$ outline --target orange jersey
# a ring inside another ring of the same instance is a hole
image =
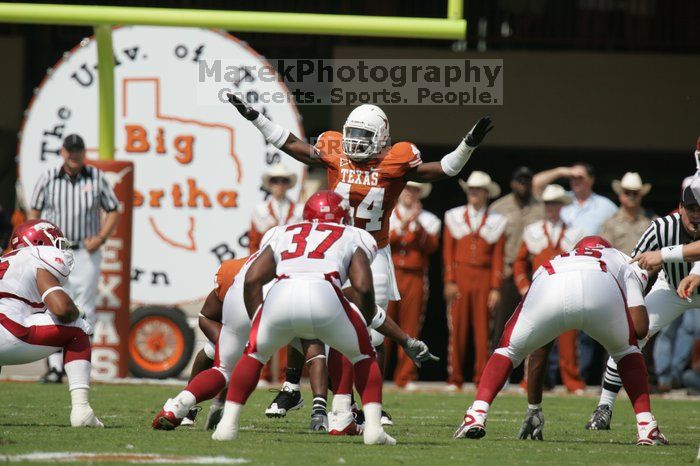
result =
[[[422,163],[419,150],[411,143],[403,142],[387,147],[377,156],[362,162],[354,162],[345,155],[342,146],[342,133],[330,131],[321,134],[315,147],[326,167],[329,188],[340,194],[349,201],[352,210],[354,225],[369,232],[375,239],[379,249],[389,245],[389,221],[391,214],[406,183],[405,174]]]
[[[216,284],[215,292],[222,303],[226,294],[233,282],[236,276],[244,266],[249,257],[244,257],[237,259],[232,259],[222,262],[216,274],[215,280]]]

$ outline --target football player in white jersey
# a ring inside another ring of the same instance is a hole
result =
[[[643,295],[648,276],[642,269],[629,263],[631,258],[614,249],[603,237],[583,237],[572,251],[564,253],[545,263],[534,274],[531,287],[506,325],[499,346],[488,361],[473,404],[467,409],[463,423],[454,434],[455,438],[482,438],[485,434],[485,424],[490,406],[512,371],[532,351],[543,346],[565,331],[575,329],[584,331],[604,346],[616,363],[626,391],[632,403],[637,419],[638,445],[663,445],[668,443],[651,412],[646,366],[637,343],[637,335],[647,334],[648,323]]]
[[[42,220],[32,220],[19,225],[10,240],[12,250],[0,258],[0,366],[25,364],[43,359],[59,350],[63,349],[65,369],[68,378],[72,404],[70,422],[73,427],[104,427],[95,415],[88,401],[91,363],[91,345],[89,336],[93,331],[63,287],[71,271],[73,261],[68,242],[58,227],[52,223]]]
[[[353,363],[355,383],[362,398],[365,414],[364,443],[369,444],[395,444],[395,440],[386,434],[381,423],[382,378],[367,327],[374,317],[376,310],[370,265],[377,252],[376,241],[365,231],[346,225],[349,220],[347,202],[338,194],[327,190],[314,194],[305,207],[303,223],[275,228],[268,243],[246,273],[244,288],[244,298],[248,314],[252,316],[250,336],[243,355],[234,368],[222,419],[212,437],[216,440],[230,440],[237,437],[241,409],[256,386],[263,366],[278,349],[296,338],[307,340],[321,340],[344,355]],[[359,311],[344,297],[341,287],[348,278],[354,290],[354,299]],[[278,278],[263,301],[263,286],[276,276]]]

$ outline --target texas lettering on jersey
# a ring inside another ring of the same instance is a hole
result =
[[[329,188],[340,194],[349,201],[355,226],[372,234],[379,248],[387,247],[389,239],[389,221],[391,214],[406,183],[404,175],[422,163],[419,150],[411,143],[401,142],[386,148],[377,156],[362,162],[354,162],[345,155],[342,148],[342,136],[340,132],[328,131],[320,136],[315,147],[326,167]]]

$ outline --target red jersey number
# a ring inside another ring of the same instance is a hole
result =
[[[286,231],[300,230],[292,238],[292,242],[295,246],[294,250],[288,250],[281,253],[281,260],[285,260],[297,258],[304,255],[308,246],[307,241],[308,237],[313,230],[329,233],[323,241],[313,250],[308,253],[307,257],[311,259],[324,259],[326,251],[341,238],[344,232],[345,228],[339,225],[323,224],[313,225],[309,223],[294,225],[287,227]]]

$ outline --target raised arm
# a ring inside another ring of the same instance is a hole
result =
[[[533,193],[536,198],[540,198],[546,186],[561,178],[568,178],[575,175],[575,167],[558,167],[552,169],[543,171],[536,174],[533,177],[532,185]]]
[[[273,145],[286,153],[298,161],[307,165],[321,164],[321,160],[313,146],[302,140],[293,134],[287,129],[280,126],[269,120],[269,119],[233,94],[229,93],[227,97],[229,101],[238,111],[241,115],[252,123],[262,134],[267,142]]]
[[[405,175],[405,179],[410,181],[425,182],[431,182],[457,176],[468,161],[476,147],[482,142],[487,133],[494,129],[489,116],[480,119],[472,128],[461,142],[457,148],[443,157],[440,162],[430,162],[421,164],[414,168]]]

